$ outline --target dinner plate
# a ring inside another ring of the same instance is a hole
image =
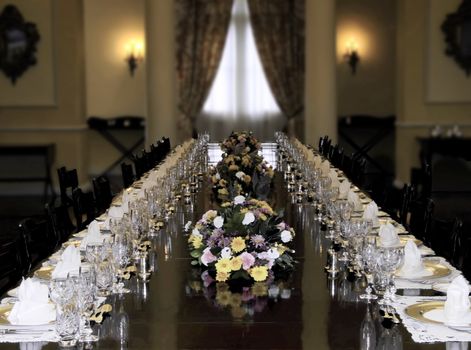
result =
[[[444,324],[444,307],[445,301],[430,301],[414,304],[406,307],[405,312],[408,316],[418,321],[427,323],[436,324]],[[459,324],[453,324],[456,326],[464,326],[471,327],[471,312],[467,312],[469,313],[463,318],[463,322]]]
[[[442,263],[431,260],[423,260],[424,269],[428,272],[421,275],[411,276],[405,276],[399,275],[396,270],[395,276],[401,278],[411,280],[431,279],[435,279],[444,277],[448,276],[451,272],[449,268]]]
[[[422,245],[423,243],[422,241],[418,239],[413,236],[401,235],[403,236],[399,236],[399,239],[402,246],[404,246],[406,245],[408,241],[413,241],[416,245],[418,247]]]
[[[34,272],[34,276],[40,279],[45,280],[50,280],[52,275],[52,273],[55,268],[54,266],[43,266]]]
[[[7,292],[6,294],[11,297],[18,297],[18,287],[16,287],[8,291]]]

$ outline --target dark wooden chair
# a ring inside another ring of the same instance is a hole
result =
[[[18,240],[10,240],[0,241],[0,295],[2,295],[8,290],[18,283],[21,278],[23,274],[23,261],[20,254],[19,249],[18,242],[21,238],[16,239]]]
[[[123,184],[123,188],[127,188],[131,186],[135,179],[135,177],[132,164],[121,163],[121,169]]]
[[[68,170],[64,167],[60,167],[62,168],[57,169],[59,183],[60,191],[61,204],[64,206],[72,206],[72,191],[78,187],[78,177],[76,169]]]
[[[92,192],[84,192],[79,188],[75,188],[72,195],[73,203],[73,208],[75,220],[76,231],[78,232],[86,228],[89,223],[95,219],[96,215],[96,209]]]
[[[101,176],[97,178],[92,179],[95,199],[95,203],[97,210],[97,215],[102,213],[106,211],[106,210],[111,204],[113,196],[111,190],[109,179],[105,176]]]
[[[46,212],[48,217],[49,223],[52,229],[54,236],[56,240],[56,249],[71,236],[69,235],[75,230],[75,226],[74,226],[70,217],[69,208],[62,205],[58,206],[46,205]]]
[[[24,240],[26,247],[25,259],[27,264],[29,263],[29,267],[26,268],[28,271],[51,254],[54,250],[56,246],[56,238],[51,226],[50,226],[46,216],[42,216],[38,217],[34,217],[23,219],[19,225],[19,230]]]

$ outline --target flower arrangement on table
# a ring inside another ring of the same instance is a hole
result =
[[[264,161],[263,157],[258,154],[261,144],[253,137],[251,133],[243,132],[233,132],[226,140],[221,143],[221,148],[224,152],[222,156],[222,160],[214,167],[210,169],[210,177],[216,197],[221,201],[225,201],[230,200],[236,196],[242,194],[249,195],[260,198],[266,198],[270,189],[272,179],[274,175],[273,169]]]
[[[265,201],[254,199],[247,199],[242,196],[235,196],[234,201],[222,203],[220,211],[212,210],[207,211],[193,227],[190,222],[185,225],[185,231],[190,231],[188,241],[190,254],[194,259],[191,264],[204,266],[217,282],[223,282],[240,279],[252,282],[262,282],[274,277],[277,272],[285,272],[293,269],[294,260],[291,255],[294,251],[289,247],[296,233],[273,210]]]
[[[203,295],[211,305],[219,309],[229,309],[234,319],[239,320],[247,317],[251,317],[255,314],[263,311],[269,302],[275,302],[279,299],[290,299],[291,295],[290,282],[286,280],[280,280],[268,279],[263,282],[256,282],[251,285],[238,288],[233,288],[227,283],[216,282],[206,269],[203,273],[197,271],[187,285],[186,291],[188,296],[197,295]]]

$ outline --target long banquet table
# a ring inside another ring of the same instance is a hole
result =
[[[297,267],[281,292],[270,298],[260,298],[256,304],[244,309],[243,315],[231,313],[229,302],[216,304],[214,295],[201,293],[201,285],[194,281],[195,269],[191,266],[187,248],[187,240],[183,232],[183,225],[188,220],[196,220],[207,210],[213,207],[210,190],[206,185],[194,198],[192,207],[180,203],[175,215],[156,237],[152,239],[157,259],[157,269],[148,283],[132,278],[129,282],[130,294],[114,295],[109,298],[114,310],[103,324],[95,327],[101,339],[93,347],[100,349],[234,349],[408,349],[448,349],[447,343],[423,344],[415,343],[402,324],[395,325],[388,329],[383,327],[376,303],[368,304],[358,299],[359,289],[358,281],[349,282],[343,273],[334,279],[329,279],[324,270],[327,250],[331,243],[325,236],[318,222],[314,221],[314,208],[309,204],[297,204],[292,201],[281,176],[277,173],[270,202],[276,210],[284,209],[286,222],[296,229],[295,244]],[[54,349],[58,347],[56,343],[34,343],[32,349]],[[23,349],[22,344],[0,343],[0,349]],[[367,346],[365,339],[375,339],[374,343]]]

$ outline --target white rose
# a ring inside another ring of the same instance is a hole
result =
[[[223,226],[224,222],[224,218],[220,216],[217,216],[213,221],[214,226],[219,229],[220,228]]]
[[[270,260],[276,260],[280,256],[279,252],[275,249],[272,248],[267,251],[267,255]]]
[[[192,235],[196,237],[202,238],[203,237],[202,235],[197,228],[194,228],[192,231]]]
[[[248,225],[254,222],[255,221],[255,217],[253,213],[251,212],[246,212],[244,218],[242,222],[243,225]]]
[[[279,296],[280,290],[278,286],[271,286],[268,290],[268,294],[270,298],[277,298]]]
[[[192,223],[191,221],[188,221],[185,225],[184,229],[186,233],[188,231]]]
[[[217,180],[221,180],[219,179],[221,178],[219,173],[215,173],[217,174],[215,175]]]
[[[235,197],[234,200],[234,204],[239,205],[239,204],[243,204],[245,201],[245,197],[241,195],[239,195]]]
[[[221,257],[224,258],[231,258],[232,255],[231,250],[229,247],[226,247],[221,250]]]
[[[282,242],[286,243],[291,241],[292,240],[292,236],[290,231],[286,230],[285,230],[281,232],[281,238]]]
[[[239,179],[241,179],[245,174],[244,172],[240,171],[239,171],[234,175]]]

